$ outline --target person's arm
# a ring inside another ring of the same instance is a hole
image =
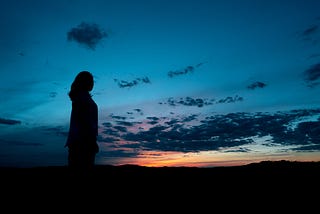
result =
[[[76,110],[78,117],[79,126],[80,134],[82,137],[87,138],[96,139],[97,135],[97,128],[98,122],[97,107],[94,103],[86,102],[82,102],[77,106]]]

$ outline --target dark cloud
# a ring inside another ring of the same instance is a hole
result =
[[[116,121],[116,122],[118,125],[130,127],[136,125],[134,124],[139,124],[142,122],[135,122],[121,121]]]
[[[182,122],[185,123],[193,121],[197,119],[199,115],[200,114],[193,114],[182,118]]]
[[[39,128],[47,133],[51,134],[55,134],[57,136],[62,136],[67,137],[68,135],[68,129],[67,131],[66,127],[62,126],[49,127],[45,126],[42,126]]]
[[[145,83],[150,84],[151,82],[149,78],[148,77],[145,77],[141,78],[137,78],[131,81],[129,81],[114,79],[114,80],[118,85],[121,88],[130,88],[139,84],[140,83]]]
[[[191,115],[183,117],[167,118],[147,117],[147,120],[152,121],[149,125],[153,125],[148,129],[139,129],[135,132],[132,132],[127,129],[118,130],[117,125],[113,125],[110,129],[109,124],[104,133],[109,135],[111,140],[116,138],[121,139],[122,144],[116,144],[117,148],[140,150],[157,151],[197,152],[202,151],[217,150],[229,152],[249,152],[243,146],[254,142],[253,138],[270,136],[272,140],[268,140],[263,144],[266,146],[274,146],[276,144],[296,146],[294,150],[312,151],[320,149],[320,118],[316,121],[308,121],[302,120],[302,118],[319,116],[320,109],[312,110],[295,110],[286,112],[266,113],[256,112],[258,113],[247,113],[241,112],[222,115],[212,115],[199,120],[199,115]],[[192,125],[195,120],[198,125]],[[113,133],[109,130],[115,130]],[[118,134],[121,130],[121,135]]]
[[[107,33],[102,30],[97,24],[92,23],[81,22],[78,26],[71,29],[67,34],[67,40],[70,41],[75,41],[80,44],[92,50],[95,50],[96,46],[100,43],[102,39],[108,36]]]
[[[309,87],[312,87],[319,84],[319,82],[316,82],[319,80],[320,76],[320,63],[319,63],[312,65],[310,68],[304,71],[305,79],[305,80],[308,84]]]
[[[136,114],[143,115],[144,114],[142,110],[143,109],[134,109],[132,113],[132,111],[127,112],[128,115],[130,115],[134,116]],[[130,117],[132,119],[135,117]]]
[[[108,122],[106,122],[102,123],[103,126],[108,128],[111,127],[112,127],[112,123]]]
[[[123,157],[136,157],[139,153],[134,151],[134,150],[127,151],[129,150],[125,149],[127,150],[118,149],[114,149],[116,150],[104,151],[98,152],[104,157],[110,158]]]
[[[315,151],[320,151],[320,144],[314,144],[316,145],[311,145],[303,146],[296,148],[295,148],[292,150],[299,151],[306,151],[310,152]]]
[[[2,143],[5,143],[11,146],[42,146],[45,144],[39,143],[28,142],[22,141],[15,141],[0,139],[1,144]]]
[[[316,33],[317,33],[319,27],[317,25],[313,25],[305,29],[302,33],[303,36],[310,36]]]
[[[124,120],[128,118],[124,116],[121,116],[110,114],[110,117],[114,119]]]
[[[107,143],[113,143],[117,141],[119,141],[119,139],[112,137],[104,137],[98,136],[97,140],[98,142]]]
[[[110,128],[105,129],[102,133],[108,135],[109,136],[116,137],[120,137],[119,131],[115,129],[108,127]]]
[[[171,71],[168,72],[168,76],[171,78],[175,76],[181,75],[189,73],[192,73],[194,70],[194,66],[187,66],[187,67],[181,70]]]
[[[171,97],[167,99],[167,102],[159,102],[160,105],[165,104],[169,105],[170,106],[176,106],[180,105],[187,106],[193,106],[200,107],[207,106],[215,104],[229,103],[233,103],[245,100],[241,97],[237,95],[233,96],[235,97],[231,97],[229,96],[218,100],[205,98],[194,98],[188,97],[177,99],[175,99]]]
[[[266,84],[262,82],[258,81],[256,82],[255,82],[247,86],[247,88],[253,90],[257,88],[262,88],[266,87]]]
[[[299,39],[312,45],[316,45],[318,43],[319,39],[319,28],[318,24],[313,24],[298,33],[298,35]]]
[[[21,124],[21,121],[10,119],[0,118],[0,124],[10,125]]]
[[[157,117],[151,116],[153,117],[149,116],[151,117],[146,117],[146,119],[150,120],[159,121],[159,118]]]
[[[320,53],[314,53],[316,54],[311,54],[308,58],[308,59],[312,59],[320,57]]]
[[[241,148],[237,149],[233,149],[227,150],[225,152],[229,153],[230,151],[230,153],[233,152],[241,152],[245,153],[246,152],[250,152],[250,150],[246,148]]]
[[[120,88],[130,88],[136,86],[141,83],[150,84],[151,82],[149,78],[150,77],[143,77],[139,78],[136,78],[132,80],[128,81],[129,80],[124,80],[114,79],[114,80]],[[207,62],[202,62],[204,63],[199,63],[194,66],[188,66],[183,69],[174,71],[170,71],[168,72],[168,76],[171,78],[175,76],[189,73],[193,72],[196,68],[198,68]]]
[[[143,113],[142,109],[133,109],[134,112],[139,114],[140,115],[144,115],[144,111]]]
[[[127,132],[127,128],[125,126],[121,126],[117,125],[112,127],[118,131],[123,132]]]
[[[220,104],[223,103],[233,103],[241,101],[245,100],[244,99],[244,98],[237,95],[233,96],[235,97],[231,97],[229,96],[225,98],[221,99],[220,99],[216,102],[217,104],[220,103]]]
[[[57,96],[57,92],[50,92],[49,95],[49,97],[53,98]]]
[[[141,124],[143,122],[135,121],[124,121],[128,118],[127,117],[119,116],[114,116],[112,113],[110,117],[110,122],[106,122],[102,123],[102,127],[105,129],[101,132],[106,135],[108,135],[103,137],[101,136],[100,135],[98,140],[101,142],[112,142],[121,140],[121,138],[120,138],[123,134],[128,132],[128,128]]]
[[[185,68],[178,70],[172,71],[170,71],[166,74],[171,78],[172,78],[176,76],[183,75],[190,73],[193,73],[194,72],[196,68],[198,68],[204,64],[208,62],[204,62],[202,63],[198,63],[198,64],[194,66],[190,65],[185,67]]]
[[[134,111],[139,112],[137,113],[142,113],[142,109],[134,109]]]
[[[190,106],[202,107],[204,106],[211,105],[214,103],[214,99],[209,99],[211,100],[204,98],[194,98],[188,97],[177,99],[175,99],[171,97],[167,99],[167,102],[159,102],[159,104],[167,104],[170,106],[175,106],[179,105]]]
[[[145,119],[151,120],[146,123],[153,125],[158,123],[159,122],[159,118],[157,117],[148,117]]]

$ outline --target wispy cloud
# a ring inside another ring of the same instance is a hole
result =
[[[22,121],[10,119],[0,118],[0,124],[11,125],[20,124],[21,122]]]
[[[175,99],[171,97],[166,100],[168,101],[164,102],[159,102],[160,105],[166,104],[170,106],[177,106],[181,105],[186,106],[191,106],[200,107],[209,106],[214,104],[233,103],[241,101],[245,100],[244,99],[244,98],[237,95],[236,95],[233,97],[230,96],[223,98],[217,100],[213,98],[210,99],[206,98],[191,98],[193,97],[177,98]]]
[[[122,80],[116,79],[114,79],[114,82],[116,82],[120,88],[130,88],[139,84],[142,83],[150,84],[151,82],[149,78],[147,77],[143,77],[141,78],[137,78],[131,81]]]
[[[307,28],[302,32],[302,36],[310,36],[315,34],[316,33],[317,33],[319,27],[317,26],[319,25],[313,25]]]
[[[185,68],[178,70],[170,71],[166,74],[171,78],[172,78],[176,76],[183,75],[190,73],[193,73],[195,70],[196,69],[203,65],[204,64],[208,62],[202,62],[204,63],[199,63],[193,66],[193,65],[186,66]]]
[[[311,25],[307,27],[303,30],[298,32],[298,37],[303,41],[310,44],[315,45],[318,43],[319,39],[319,25],[317,24],[311,24]]]
[[[320,79],[320,63],[318,63],[311,66],[311,67],[304,71],[305,81],[307,82],[309,87],[313,87],[319,84],[318,80]]]
[[[253,90],[257,88],[263,88],[267,86],[266,83],[259,81],[255,81],[257,82],[254,82],[247,86],[247,88]]]
[[[170,106],[175,106],[179,105],[190,106],[202,107],[208,105],[212,105],[214,101],[214,99],[198,98],[187,97],[178,99],[175,99],[171,97],[169,98],[168,98],[166,102],[159,102],[159,104],[167,104]]]
[[[3,143],[4,143],[10,146],[42,146],[45,144],[40,143],[28,142],[24,141],[10,140],[0,139],[0,142]]]

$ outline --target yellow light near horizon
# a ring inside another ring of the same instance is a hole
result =
[[[204,151],[195,153],[165,152],[147,151],[135,158],[126,158],[119,161],[120,165],[123,164],[131,164],[149,167],[207,167],[230,166],[236,166],[245,165],[251,163],[265,161],[277,161],[281,160],[296,161],[306,161],[306,155],[309,161],[320,161],[320,152],[315,152],[314,156],[310,156],[310,153],[306,153],[304,156],[302,152],[292,154],[272,155],[268,155],[241,153],[227,153],[215,151]]]

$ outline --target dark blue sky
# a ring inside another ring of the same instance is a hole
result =
[[[78,71],[87,70],[94,74],[95,84],[92,94],[99,107],[99,143],[101,150],[97,157],[97,164],[123,164],[127,163],[154,166],[166,165],[171,166],[181,165],[196,166],[236,165],[263,160],[320,160],[319,149],[320,81],[320,1],[314,0],[188,0],[184,1],[172,0],[105,0],[29,0],[2,1],[0,16],[0,63],[1,67],[0,102],[0,166],[11,166],[65,165],[67,155],[64,145],[68,128],[71,103],[67,95],[71,83]]]

